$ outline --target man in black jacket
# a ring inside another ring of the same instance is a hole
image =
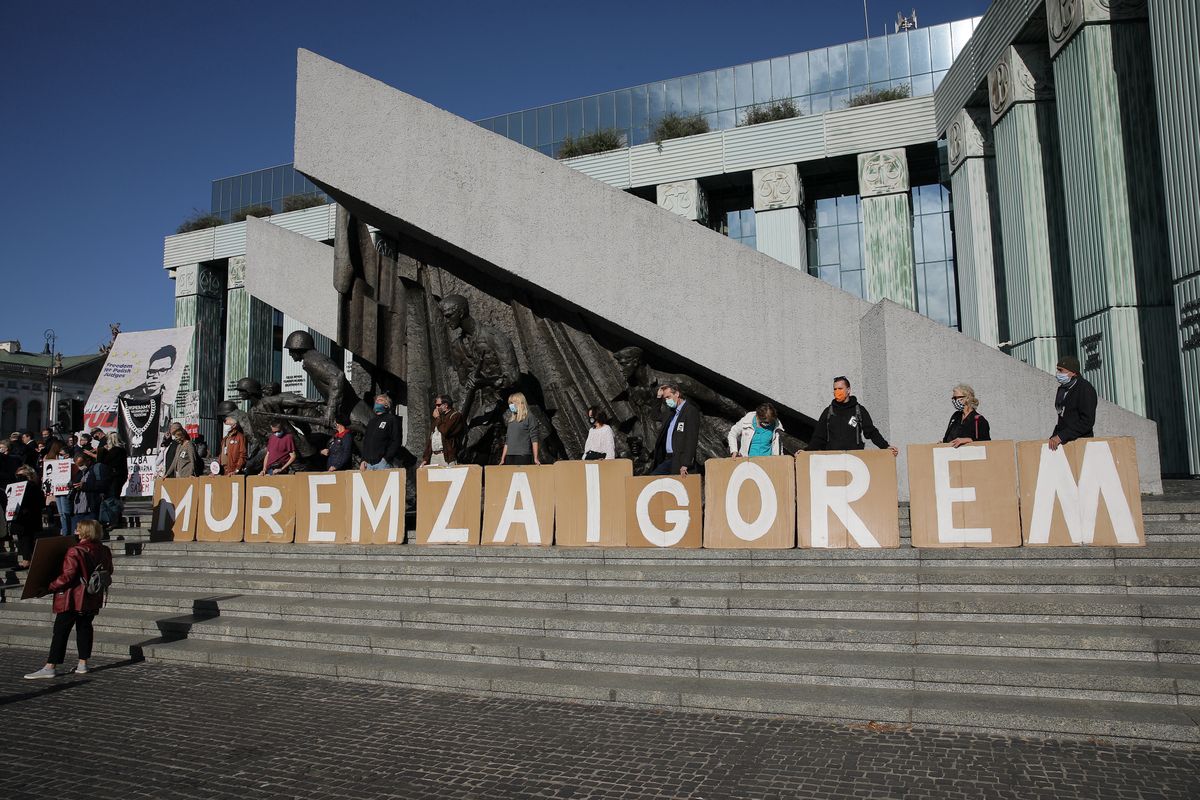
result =
[[[374,416],[368,424],[364,434],[361,452],[362,460],[359,469],[366,470],[377,470],[390,469],[402,446],[402,423],[399,417],[391,412],[391,402],[387,395],[381,394],[376,396],[374,404]]]
[[[834,379],[834,401],[824,409],[813,431],[813,436],[806,449],[810,451],[827,451],[860,450],[865,449],[865,440],[870,439],[878,448],[890,450],[894,457],[899,454],[897,448],[890,445],[874,424],[866,408],[859,403],[856,397],[850,394],[850,382],[844,375]]]
[[[1080,364],[1076,357],[1068,355],[1059,359],[1056,372],[1059,387],[1056,393],[1055,403],[1058,419],[1048,443],[1051,450],[1056,450],[1058,446],[1080,438],[1090,438],[1094,436],[1094,426],[1098,401],[1095,388],[1080,375]]]
[[[658,475],[685,475],[698,470],[697,453],[702,414],[700,409],[695,403],[684,398],[678,385],[664,382],[659,389],[659,394],[666,404],[662,418],[663,423],[656,442],[654,456],[655,467],[650,474]]]

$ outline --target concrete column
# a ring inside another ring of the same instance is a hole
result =
[[[996,199],[996,171],[990,123],[985,108],[962,109],[947,130],[947,138],[955,239],[961,325],[964,333],[993,347],[1008,339],[1006,308],[1003,303],[1003,252],[999,242],[1000,227]]]
[[[194,331],[191,352],[183,373],[176,398],[174,417],[182,416],[188,395],[192,391],[198,392],[199,404],[199,429],[211,446],[219,440],[220,426],[216,420],[216,408],[223,397],[224,371],[224,348],[223,303],[226,293],[224,263],[202,263],[181,266],[176,269],[175,327],[194,326]]]
[[[1162,180],[1157,114],[1149,31],[1144,0],[1119,3],[1084,3],[1053,0],[1047,3],[1047,25],[1056,88],[1076,330],[1083,352],[1084,374],[1108,400],[1160,422],[1160,452],[1164,471],[1174,473],[1186,470],[1186,442],[1179,434],[1184,414],[1179,359],[1171,345],[1176,336],[1170,271],[1165,269],[1170,253]]]
[[[1066,226],[1063,209],[1057,120],[1053,100],[1055,91],[1046,53],[1034,45],[1009,46],[989,72],[988,83],[996,166],[1010,349],[1012,356],[1050,372],[1061,354],[1075,352],[1073,317]]]
[[[1200,476],[1200,205],[1196,201],[1196,191],[1200,184],[1200,141],[1195,134],[1196,122],[1200,117],[1200,72],[1196,68],[1196,43],[1200,41],[1200,4],[1192,0],[1154,0],[1149,6],[1149,25],[1152,47],[1166,219],[1174,288],[1173,324],[1175,335],[1172,350],[1178,352],[1188,454],[1185,472]]]
[[[858,154],[858,175],[864,245],[863,259],[865,272],[867,299],[873,302],[886,298],[916,311],[916,292],[912,213],[909,174],[905,152],[903,148]]]
[[[252,377],[263,383],[271,382],[272,356],[273,309],[265,303],[249,294],[245,287],[246,256],[234,256],[229,259],[226,301],[225,355],[225,375],[224,400],[237,400],[236,384],[241,378]]]
[[[698,181],[693,179],[657,185],[657,203],[660,207],[691,220],[707,225],[709,213],[707,198]]]
[[[752,174],[757,250],[797,269],[808,270],[806,233],[803,221],[804,192],[796,164],[754,170]]]
[[[299,362],[294,361],[285,347],[282,355],[281,386],[283,392],[293,392],[315,400],[323,399],[320,393]],[[331,340],[295,319],[285,314],[283,323],[282,334],[285,343],[289,335],[296,331],[306,331],[312,335],[317,350],[329,356],[331,350]]]

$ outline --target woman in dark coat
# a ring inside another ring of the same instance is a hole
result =
[[[971,386],[963,384],[953,387],[951,400],[956,409],[951,418],[943,439],[943,443],[948,443],[956,447],[976,441],[991,441],[990,426],[987,420],[978,413],[978,401]]]
[[[50,583],[49,590],[54,593],[53,610],[56,615],[50,652],[45,666],[40,670],[24,675],[26,679],[54,678],[58,675],[57,669],[65,659],[67,644],[72,627],[75,627],[79,661],[74,673],[85,674],[89,672],[87,661],[91,656],[93,640],[93,619],[104,604],[104,594],[89,594],[86,590],[88,580],[96,569],[102,567],[111,575],[113,568],[112,555],[109,548],[100,543],[103,531],[97,520],[85,520],[78,523],[76,531],[80,541],[66,552],[61,575]]]
[[[17,480],[25,482],[25,490],[23,498],[14,518],[9,524],[9,530],[15,536],[18,547],[19,567],[23,569],[28,568],[36,540],[43,532],[43,514],[45,506],[45,496],[32,468],[27,466],[22,466],[16,471]]]

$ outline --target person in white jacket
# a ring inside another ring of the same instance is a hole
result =
[[[783,427],[778,418],[777,411],[771,403],[762,403],[755,412],[748,413],[730,427],[727,441],[731,457],[756,457],[782,454],[780,441]]]
[[[588,408],[589,430],[584,449],[584,460],[608,460],[615,459],[615,439],[609,418],[605,411],[597,407]]]

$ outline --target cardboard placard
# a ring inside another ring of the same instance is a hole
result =
[[[27,488],[27,483],[23,480],[5,485],[5,493],[6,497],[5,510],[6,521],[12,522],[20,508]]]
[[[34,544],[34,549],[22,589],[21,600],[40,597],[49,593],[49,584],[61,574],[66,552],[79,541],[75,535],[39,537]]]
[[[1078,439],[1052,451],[1044,441],[1018,443],[1018,468],[1020,479],[1022,527],[1026,546],[1145,546],[1145,541],[1135,441],[1132,437]]]
[[[299,544],[343,544],[349,541],[348,516],[351,484],[345,472],[310,472],[292,476],[296,501],[296,521],[295,542]]]
[[[296,492],[298,483],[290,476],[269,476],[253,475],[245,478],[246,494],[244,521],[244,541],[251,543],[287,544],[293,542],[295,537],[298,499]]]
[[[912,546],[925,548],[994,547],[1015,547],[1021,544],[1021,523],[1014,441],[991,441],[966,444],[956,448],[948,444],[929,444],[911,445],[907,448]]]
[[[338,474],[346,476],[350,481],[348,514],[350,543],[377,544],[403,544],[405,540],[406,484],[406,473],[404,469],[346,471]]]
[[[548,546],[553,543],[554,513],[555,507],[553,466],[523,466],[487,466],[484,471],[484,519],[481,539],[483,545],[519,545]]]
[[[419,468],[416,473],[417,515],[415,538],[416,544],[480,545],[483,478],[483,467],[476,465],[453,466],[432,466]]]
[[[243,540],[245,499],[245,485],[243,476],[205,477],[197,479],[199,496],[196,525],[196,540],[204,542],[239,542]]]
[[[170,535],[174,541],[191,541],[195,540],[197,511],[199,503],[198,481],[192,478],[169,478],[156,481],[151,526],[151,535]]]
[[[796,454],[797,531],[800,548],[899,548],[898,489],[896,477],[896,457],[886,450],[802,452]]]
[[[70,459],[60,458],[45,461],[43,465],[43,486],[46,493],[56,496],[69,496],[73,464]]]
[[[622,547],[626,545],[626,480],[632,476],[633,463],[626,459],[613,460],[561,461],[553,465],[555,501],[555,544],[565,546]]]
[[[704,548],[794,548],[796,544],[795,525],[795,460],[787,456],[709,459],[705,463],[705,497],[703,542]]]
[[[700,475],[640,476],[626,479],[627,545],[631,547],[698,548],[702,545],[702,488]]]

